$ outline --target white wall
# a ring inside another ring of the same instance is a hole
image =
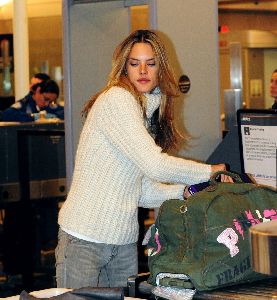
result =
[[[274,99],[270,96],[269,87],[272,73],[276,68],[277,70],[277,49],[264,49],[264,77],[265,97],[265,108],[269,108],[272,106]]]
[[[63,12],[64,42],[63,49],[64,53],[65,95],[65,120],[67,175],[68,186],[70,183],[74,165],[74,160],[80,133],[83,125],[81,117],[81,111],[85,103],[89,97],[99,91],[106,83],[111,67],[112,57],[112,53],[121,40],[129,34],[129,27],[128,8],[124,7],[124,1],[118,1],[80,4],[70,5],[70,1],[64,0],[63,5]]]
[[[161,31],[166,35],[165,39],[170,52],[171,60],[173,61],[178,79],[181,74],[187,74],[191,81],[191,89],[187,95],[178,99],[176,107],[178,115],[178,122],[180,127],[186,127],[189,132],[193,137],[191,141],[191,148],[180,152],[181,155],[201,160],[206,160],[213,151],[221,139],[220,108],[219,93],[218,54],[218,4],[216,0],[178,0],[170,1],[170,7],[168,0],[158,0],[152,2],[152,20],[154,27]],[[153,10],[157,10],[154,14]]]

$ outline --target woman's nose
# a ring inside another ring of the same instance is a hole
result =
[[[140,67],[140,72],[141,76],[142,74],[146,74],[147,72],[147,68],[146,64],[141,64]]]

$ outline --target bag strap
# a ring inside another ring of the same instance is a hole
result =
[[[155,279],[157,287],[158,286],[167,286],[181,288],[189,289],[193,289],[195,288],[190,278],[187,274],[173,273],[165,272],[161,272],[156,275],[156,279]]]
[[[217,180],[220,175],[226,175],[231,177],[234,181],[234,182],[239,183],[243,183],[243,181],[238,174],[228,171],[217,171],[219,172],[215,172],[212,176],[210,180],[210,183],[213,185],[215,185],[219,183]]]
[[[166,286],[182,288],[189,289],[195,289],[195,287],[191,281],[190,280],[190,279],[187,280],[175,278],[167,278],[169,277],[160,279],[160,285],[162,286]]]

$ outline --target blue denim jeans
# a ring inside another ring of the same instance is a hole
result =
[[[137,246],[136,243],[125,245],[113,245],[101,243],[95,243],[82,240],[74,237],[59,229],[59,240],[58,245],[55,251],[56,259],[56,280],[58,288],[73,288],[73,289],[90,286],[91,287],[126,287],[128,277],[132,275],[136,275],[138,271]]]

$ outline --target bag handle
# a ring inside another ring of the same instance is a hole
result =
[[[163,272],[156,275],[156,285],[158,286],[173,287],[189,289],[195,289],[195,287],[190,278],[187,274],[183,274],[169,273],[165,272],[164,274]]]
[[[234,181],[234,182],[239,183],[243,183],[243,181],[239,175],[235,173],[228,171],[222,171],[224,170],[216,172],[212,175],[212,176],[210,180],[211,184],[211,185],[215,185],[219,183],[216,179],[221,175],[226,175],[231,177]]]

